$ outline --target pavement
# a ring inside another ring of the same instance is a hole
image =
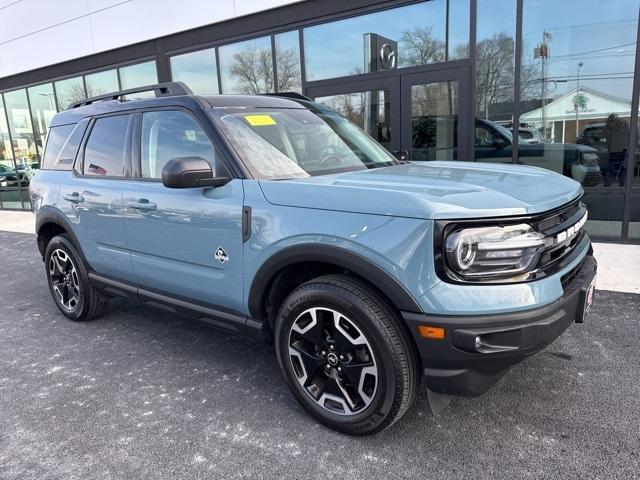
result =
[[[424,387],[409,413],[391,428],[375,436],[356,438],[330,431],[310,418],[287,390],[271,347],[210,329],[182,317],[146,309],[123,300],[113,301],[104,317],[87,323],[74,323],[61,316],[50,297],[43,268],[32,234],[0,232],[0,282],[4,307],[0,311],[0,479],[4,479],[224,478],[281,479],[466,478],[549,478],[578,479],[640,478],[640,295],[599,290],[586,324],[570,326],[566,333],[544,351],[515,366],[493,389],[477,399],[453,398],[449,407],[438,416],[431,414]]]

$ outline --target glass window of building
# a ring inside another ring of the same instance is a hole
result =
[[[9,135],[9,128],[6,120],[3,100],[0,94],[0,208],[23,208],[20,192],[16,191],[19,183],[18,176],[13,160],[13,156],[12,147]]]
[[[299,32],[297,30],[274,35],[277,80],[277,88],[279,92],[291,91],[302,92]]]
[[[470,4],[469,0],[447,0],[448,33],[447,44],[447,60],[454,60],[468,58],[469,54],[470,13]]]
[[[570,177],[587,187],[617,188],[616,192],[590,193],[585,198],[590,214],[587,230],[601,237],[620,237],[623,197],[628,165],[635,164],[636,151],[629,154],[629,127],[635,56],[639,0],[584,0],[577,10],[574,3],[549,0],[525,0],[523,15],[521,112],[519,131],[535,133],[537,139],[533,140],[521,134],[519,142],[520,162],[546,168]],[[549,12],[553,12],[553,23],[549,19]]]
[[[251,94],[270,93],[274,92],[274,77],[270,36],[259,38],[223,46],[218,48],[221,76],[222,92],[226,94]]]
[[[416,4],[359,16],[306,28],[304,32],[305,64],[307,81],[346,76],[378,70],[429,64],[468,56],[469,20],[469,1],[431,0]],[[384,45],[391,46],[391,50],[395,49],[396,58],[379,59],[377,54]],[[447,13],[449,9],[451,28],[447,29]]]
[[[516,2],[509,0],[478,0],[477,4],[476,49],[476,88],[475,103],[476,119],[485,121],[478,125],[482,130],[486,130],[490,123],[511,127],[512,119],[514,92],[514,66],[516,11]],[[491,152],[484,152],[480,155],[476,147],[476,160],[488,156]],[[505,153],[510,156],[512,152],[496,152],[496,155]],[[476,146],[481,139],[476,138]],[[495,14],[496,10],[500,12],[499,16]]]
[[[40,159],[42,156],[51,118],[57,113],[56,104],[53,87],[54,86],[50,83],[28,88],[29,103],[31,108],[32,125],[34,132],[34,136]]]
[[[87,98],[82,77],[75,77],[55,82],[55,91],[57,99],[57,105],[59,111],[65,110],[73,103],[81,100]]]
[[[170,58],[171,75],[174,81],[182,81],[196,94],[204,95],[219,94],[215,49],[207,49],[175,56]]]
[[[4,99],[10,133],[12,138],[12,145],[16,167],[18,186],[24,186],[28,185],[30,179],[35,172],[34,171],[39,165],[38,156],[29,108],[26,89],[4,93]]]
[[[151,61],[119,68],[121,87],[123,89],[129,89],[158,83],[156,65],[155,61]]]
[[[380,90],[378,91],[368,91],[346,94],[335,95],[315,98],[315,101],[323,104],[333,109],[352,122],[356,124],[380,143],[387,149],[391,149],[391,103],[390,105],[391,94],[390,90]]]
[[[13,167],[13,156],[11,142],[9,132],[2,95],[0,95],[0,164],[4,165],[7,167]],[[2,186],[1,182],[0,186]]]
[[[452,81],[411,86],[411,110],[412,142],[410,156],[411,160],[457,160],[457,116],[459,111],[458,98],[458,82]]]
[[[117,71],[113,69],[110,70],[89,74],[85,76],[87,98],[89,98],[103,94],[118,91],[119,87]]]

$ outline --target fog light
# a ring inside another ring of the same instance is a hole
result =
[[[443,340],[445,337],[445,328],[423,325],[418,325],[418,329],[420,336],[431,339],[436,340]]]
[[[476,350],[480,349],[482,345],[481,338],[480,336],[476,336],[475,339],[475,348]]]

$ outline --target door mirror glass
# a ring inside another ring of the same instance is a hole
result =
[[[162,170],[162,180],[165,187],[172,188],[186,188],[209,187],[216,187],[224,185],[230,181],[230,177],[215,177],[212,168],[208,161],[200,157],[180,157],[169,160],[164,166]]]

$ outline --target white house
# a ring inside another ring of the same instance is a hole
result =
[[[575,89],[548,103],[544,108],[544,115],[542,107],[520,115],[520,122],[542,127],[543,117],[546,124],[548,138],[553,138],[556,143],[574,143],[576,138],[576,117],[578,121],[578,134],[589,124],[604,122],[610,114],[614,113],[621,117],[630,117],[631,107],[631,102],[587,87],[580,87],[579,96]],[[576,116],[576,104],[580,105]]]

